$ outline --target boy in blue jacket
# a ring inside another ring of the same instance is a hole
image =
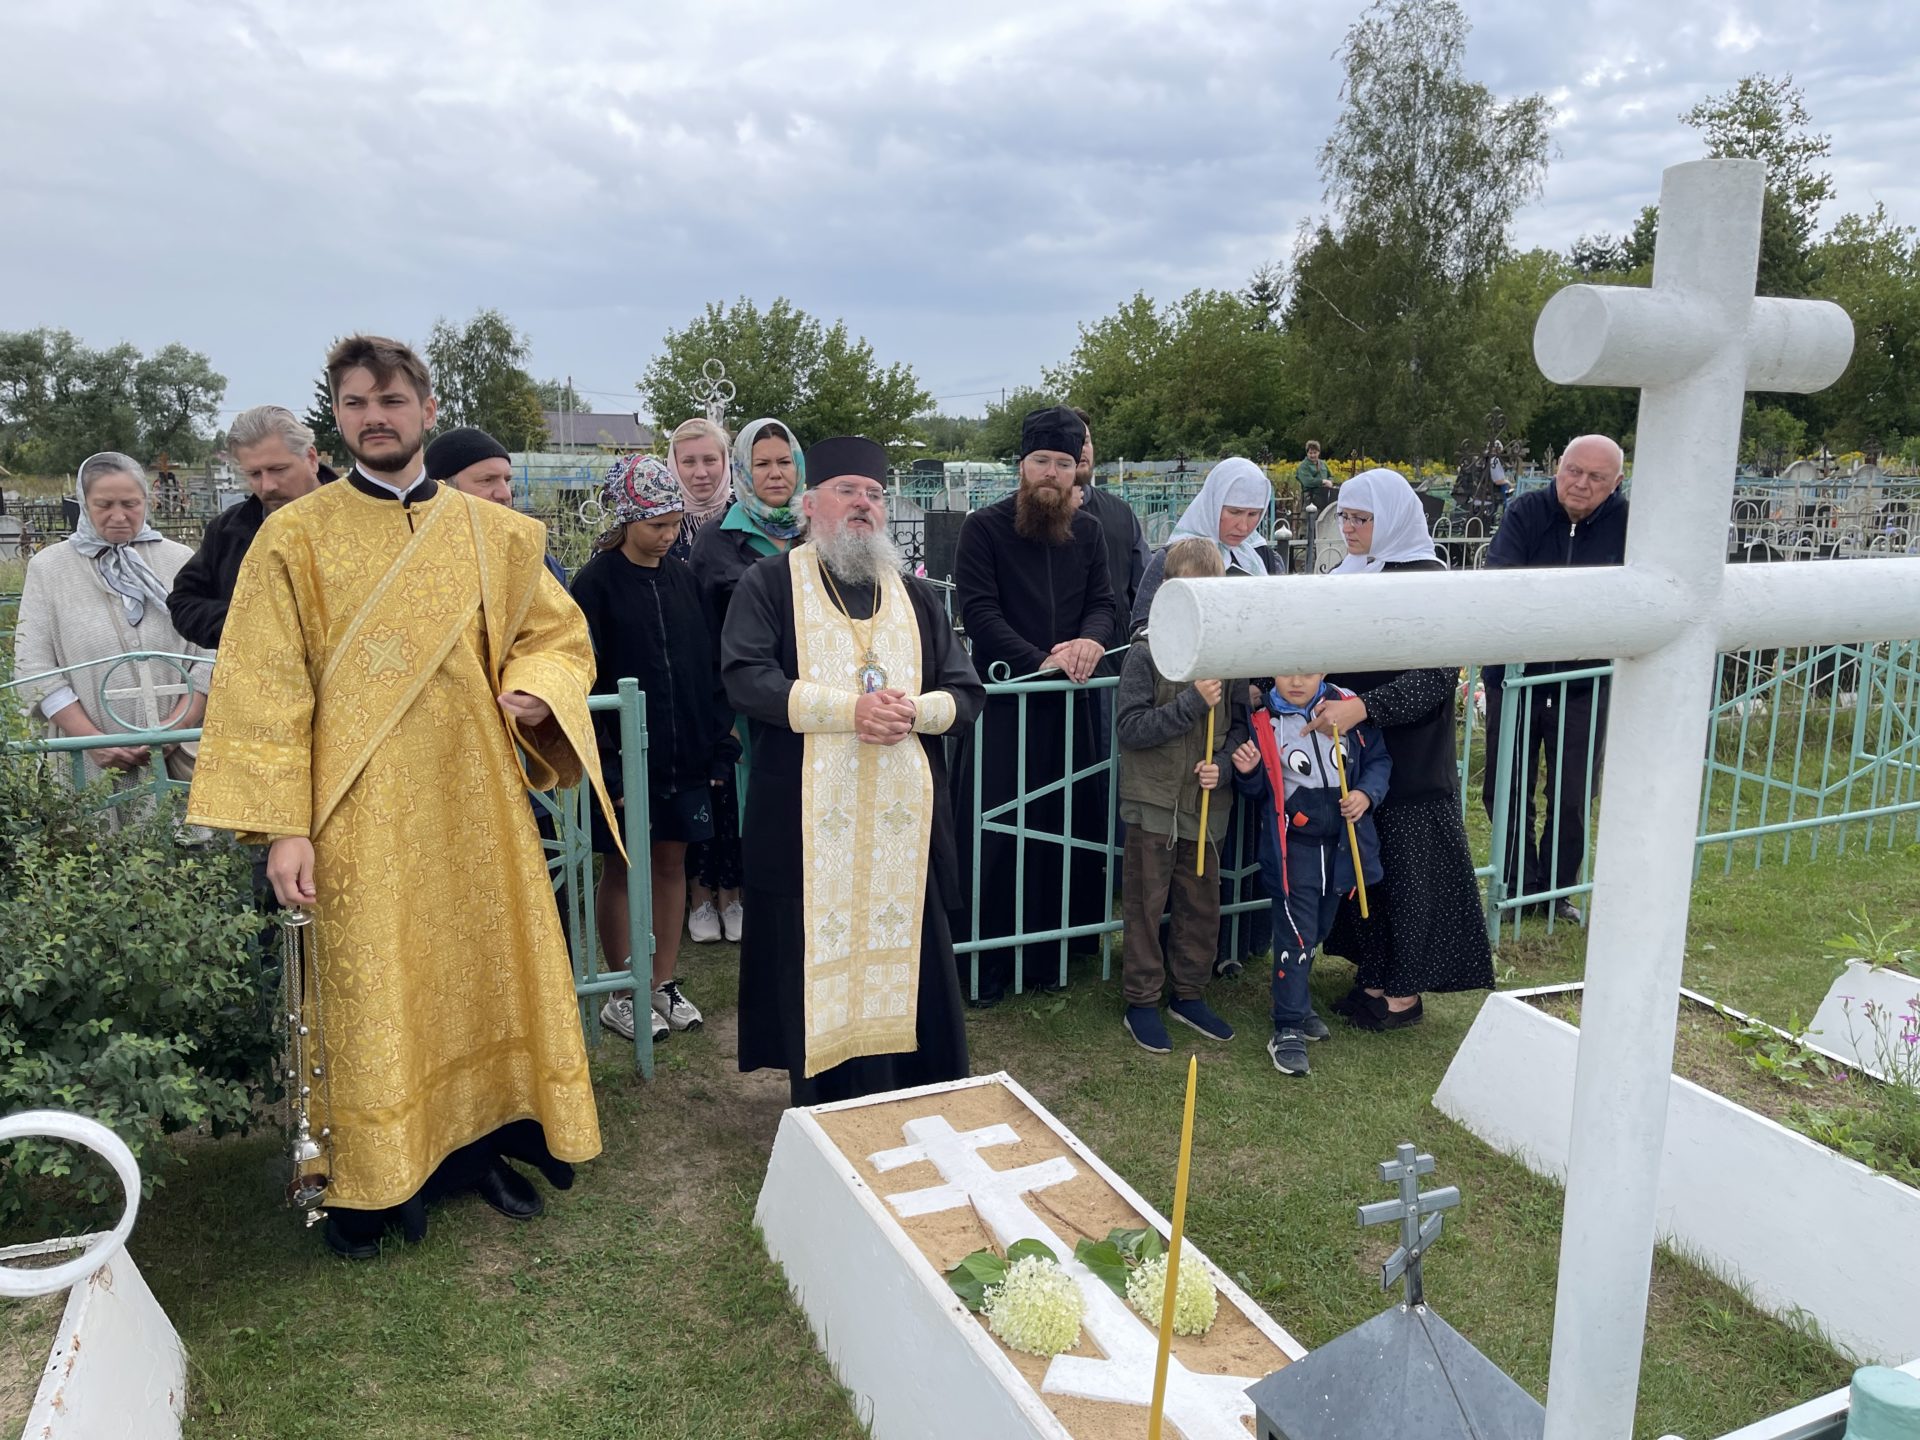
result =
[[[1332,927],[1341,899],[1356,888],[1354,857],[1346,826],[1352,820],[1362,874],[1371,883],[1382,877],[1373,813],[1387,793],[1392,762],[1377,728],[1366,722],[1339,736],[1349,792],[1343,800],[1332,738],[1306,731],[1321,701],[1348,697],[1348,693],[1317,674],[1278,676],[1250,717],[1252,738],[1234,751],[1235,789],[1255,806],[1260,872],[1273,908],[1272,1036],[1266,1048],[1277,1070],[1292,1077],[1310,1074],[1306,1042],[1327,1039],[1330,1030],[1312,1008],[1309,981],[1313,955]]]

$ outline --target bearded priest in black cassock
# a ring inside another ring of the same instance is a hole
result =
[[[901,555],[887,532],[886,455],[878,444],[860,437],[836,437],[811,446],[805,454],[805,542],[748,568],[728,609],[722,637],[722,676],[732,707],[750,723],[752,758],[742,830],[744,918],[740,948],[739,1069],[786,1068],[794,1105],[812,1105],[968,1075],[964,1019],[947,916],[961,899],[943,737],[971,726],[985,698],[983,689],[932,587],[902,574]]]
[[[1119,635],[1119,613],[1110,581],[1104,532],[1092,515],[1074,504],[1073,486],[1088,431],[1073,409],[1050,407],[1029,412],[1023,423],[1016,495],[971,513],[961,527],[955,562],[956,597],[976,668],[985,677],[999,661],[1011,680],[1033,676],[1084,684]],[[1098,710],[1090,693],[1074,695],[1070,742],[1066,693],[1028,695],[1024,748],[1019,737],[1021,697],[995,696],[957,771],[955,804],[975,831],[973,765],[980,771],[980,808],[988,812],[1030,794],[1096,762],[1103,752],[1094,741]],[[985,833],[979,837],[979,939],[1105,922],[1110,910],[1106,858],[1096,849],[1076,849],[1062,885],[1062,845],[1027,838],[1023,858],[1013,835]],[[1108,834],[1107,788],[1095,777],[1073,785],[1072,836],[1103,846]],[[1015,946],[980,951],[979,1004],[992,1004],[1012,984]],[[1060,946],[1051,941],[1024,946],[1022,981],[1028,986],[1057,983]],[[1066,825],[1064,796],[1059,788],[1026,803],[1026,828],[1059,836]],[[997,822],[1012,826],[1019,816],[1009,809]],[[1016,886],[1025,899],[1016,928]],[[1093,948],[1092,936],[1069,947]]]

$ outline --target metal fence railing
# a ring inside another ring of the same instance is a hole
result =
[[[644,1012],[652,986],[650,966],[654,950],[650,867],[639,859],[627,871],[630,959],[626,970],[603,970],[595,910],[595,868],[588,818],[592,788],[583,785],[535,797],[533,802],[551,821],[552,838],[542,838],[547,865],[568,942],[582,1024],[590,1040],[597,1034],[597,1007],[608,993],[633,988],[637,994],[636,1008]],[[81,737],[57,737],[8,742],[7,751],[65,756],[71,783],[106,808],[158,803],[184,794],[189,784],[168,775],[164,755],[166,747],[199,741],[199,729],[163,728]],[[629,801],[618,814],[629,856],[644,857],[649,847],[646,698],[635,680],[625,679],[616,694],[589,696],[590,711],[618,713],[622,739],[622,788]],[[150,758],[138,776],[110,790],[86,784],[85,751],[116,746],[148,749]],[[650,1080],[654,1065],[652,1032],[643,1015],[634,1032],[635,1065]],[[39,677],[23,677],[0,686],[7,690]]]

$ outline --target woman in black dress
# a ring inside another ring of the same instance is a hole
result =
[[[1370,918],[1361,919],[1354,899],[1345,901],[1324,950],[1353,960],[1358,968],[1354,988],[1338,1007],[1351,1023],[1367,1029],[1397,1029],[1423,1019],[1422,993],[1493,988],[1491,949],[1460,808],[1453,705],[1457,675],[1451,668],[1333,674],[1327,679],[1355,693],[1355,698],[1324,703],[1316,713],[1315,727],[1329,731],[1370,719],[1381,730],[1394,765],[1387,797],[1375,815],[1386,878],[1370,896]],[[1380,468],[1357,475],[1340,487],[1336,505],[1349,554],[1334,574],[1366,575],[1447,568],[1434,549],[1421,503],[1403,476]]]

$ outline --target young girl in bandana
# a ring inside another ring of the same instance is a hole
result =
[[[702,1015],[682,991],[675,972],[684,923],[687,844],[712,837],[712,789],[730,774],[739,750],[731,733],[733,719],[718,678],[715,641],[698,585],[686,561],[671,553],[680,536],[685,500],[667,465],[648,455],[616,461],[603,487],[602,503],[610,523],[571,589],[587,620],[596,662],[595,694],[617,693],[621,678],[636,679],[646,697],[647,766],[654,933],[651,1008],[654,1039],[701,1026]],[[630,959],[626,865],[602,817],[595,812],[593,844],[605,864],[596,902],[596,916],[606,966],[625,969]],[[618,809],[638,800],[624,793],[618,713],[595,713],[603,773]],[[630,1040],[635,1024],[632,996],[609,999],[601,1013],[601,1024]]]

